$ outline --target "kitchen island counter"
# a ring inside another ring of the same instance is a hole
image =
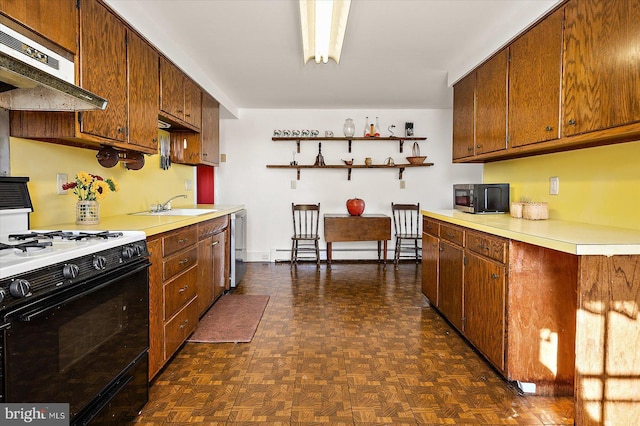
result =
[[[640,230],[627,229],[623,228],[549,219],[545,220],[529,220],[512,218],[509,214],[471,214],[453,210],[421,210],[422,215],[428,217],[514,240],[577,255],[640,255]]]
[[[148,237],[219,217],[231,214],[244,209],[244,205],[197,204],[199,205],[192,205],[174,206],[174,209],[187,208],[214,209],[218,211],[194,216],[177,216],[163,215],[153,216],[128,214],[124,214],[100,218],[100,223],[96,225],[78,225],[73,222],[63,223],[50,226],[50,228],[69,230],[77,230],[98,231],[102,230],[117,231],[140,230],[145,232]]]

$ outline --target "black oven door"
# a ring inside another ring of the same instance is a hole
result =
[[[5,402],[46,402],[69,403],[71,419],[80,411],[89,405],[129,368],[132,363],[148,350],[148,260],[143,263],[109,273],[11,313],[7,318],[11,324],[5,331]]]

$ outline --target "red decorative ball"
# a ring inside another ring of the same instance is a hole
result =
[[[355,198],[347,200],[346,205],[348,211],[350,215],[355,216],[359,216],[363,214],[365,208],[365,204],[364,200],[358,198]]]

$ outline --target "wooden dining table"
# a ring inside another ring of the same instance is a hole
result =
[[[332,242],[341,242],[377,241],[378,245],[378,261],[381,262],[381,250],[383,254],[383,264],[386,269],[388,240],[391,240],[391,217],[381,214],[366,214],[359,216],[354,216],[347,214],[324,214],[324,236],[327,247],[327,264],[330,269],[332,258]]]

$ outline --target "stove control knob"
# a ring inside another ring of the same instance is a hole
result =
[[[23,279],[16,279],[11,282],[9,289],[10,294],[15,298],[19,298],[24,297],[29,294],[30,290],[30,284],[27,280]]]
[[[93,267],[97,270],[104,270],[106,267],[107,263],[107,259],[103,256],[94,256],[93,261]]]
[[[135,251],[133,247],[129,246],[124,248],[123,247],[122,256],[125,259],[130,259],[135,255]]]
[[[4,300],[6,294],[4,290],[5,289],[0,288],[0,302],[1,304]]]
[[[141,257],[142,251],[143,251],[141,246],[139,245],[134,245],[133,248],[135,252],[135,255],[139,257],[140,255]]]
[[[79,268],[77,265],[73,264],[65,264],[63,268],[63,274],[64,278],[71,279],[73,279],[77,277],[79,272]]]

